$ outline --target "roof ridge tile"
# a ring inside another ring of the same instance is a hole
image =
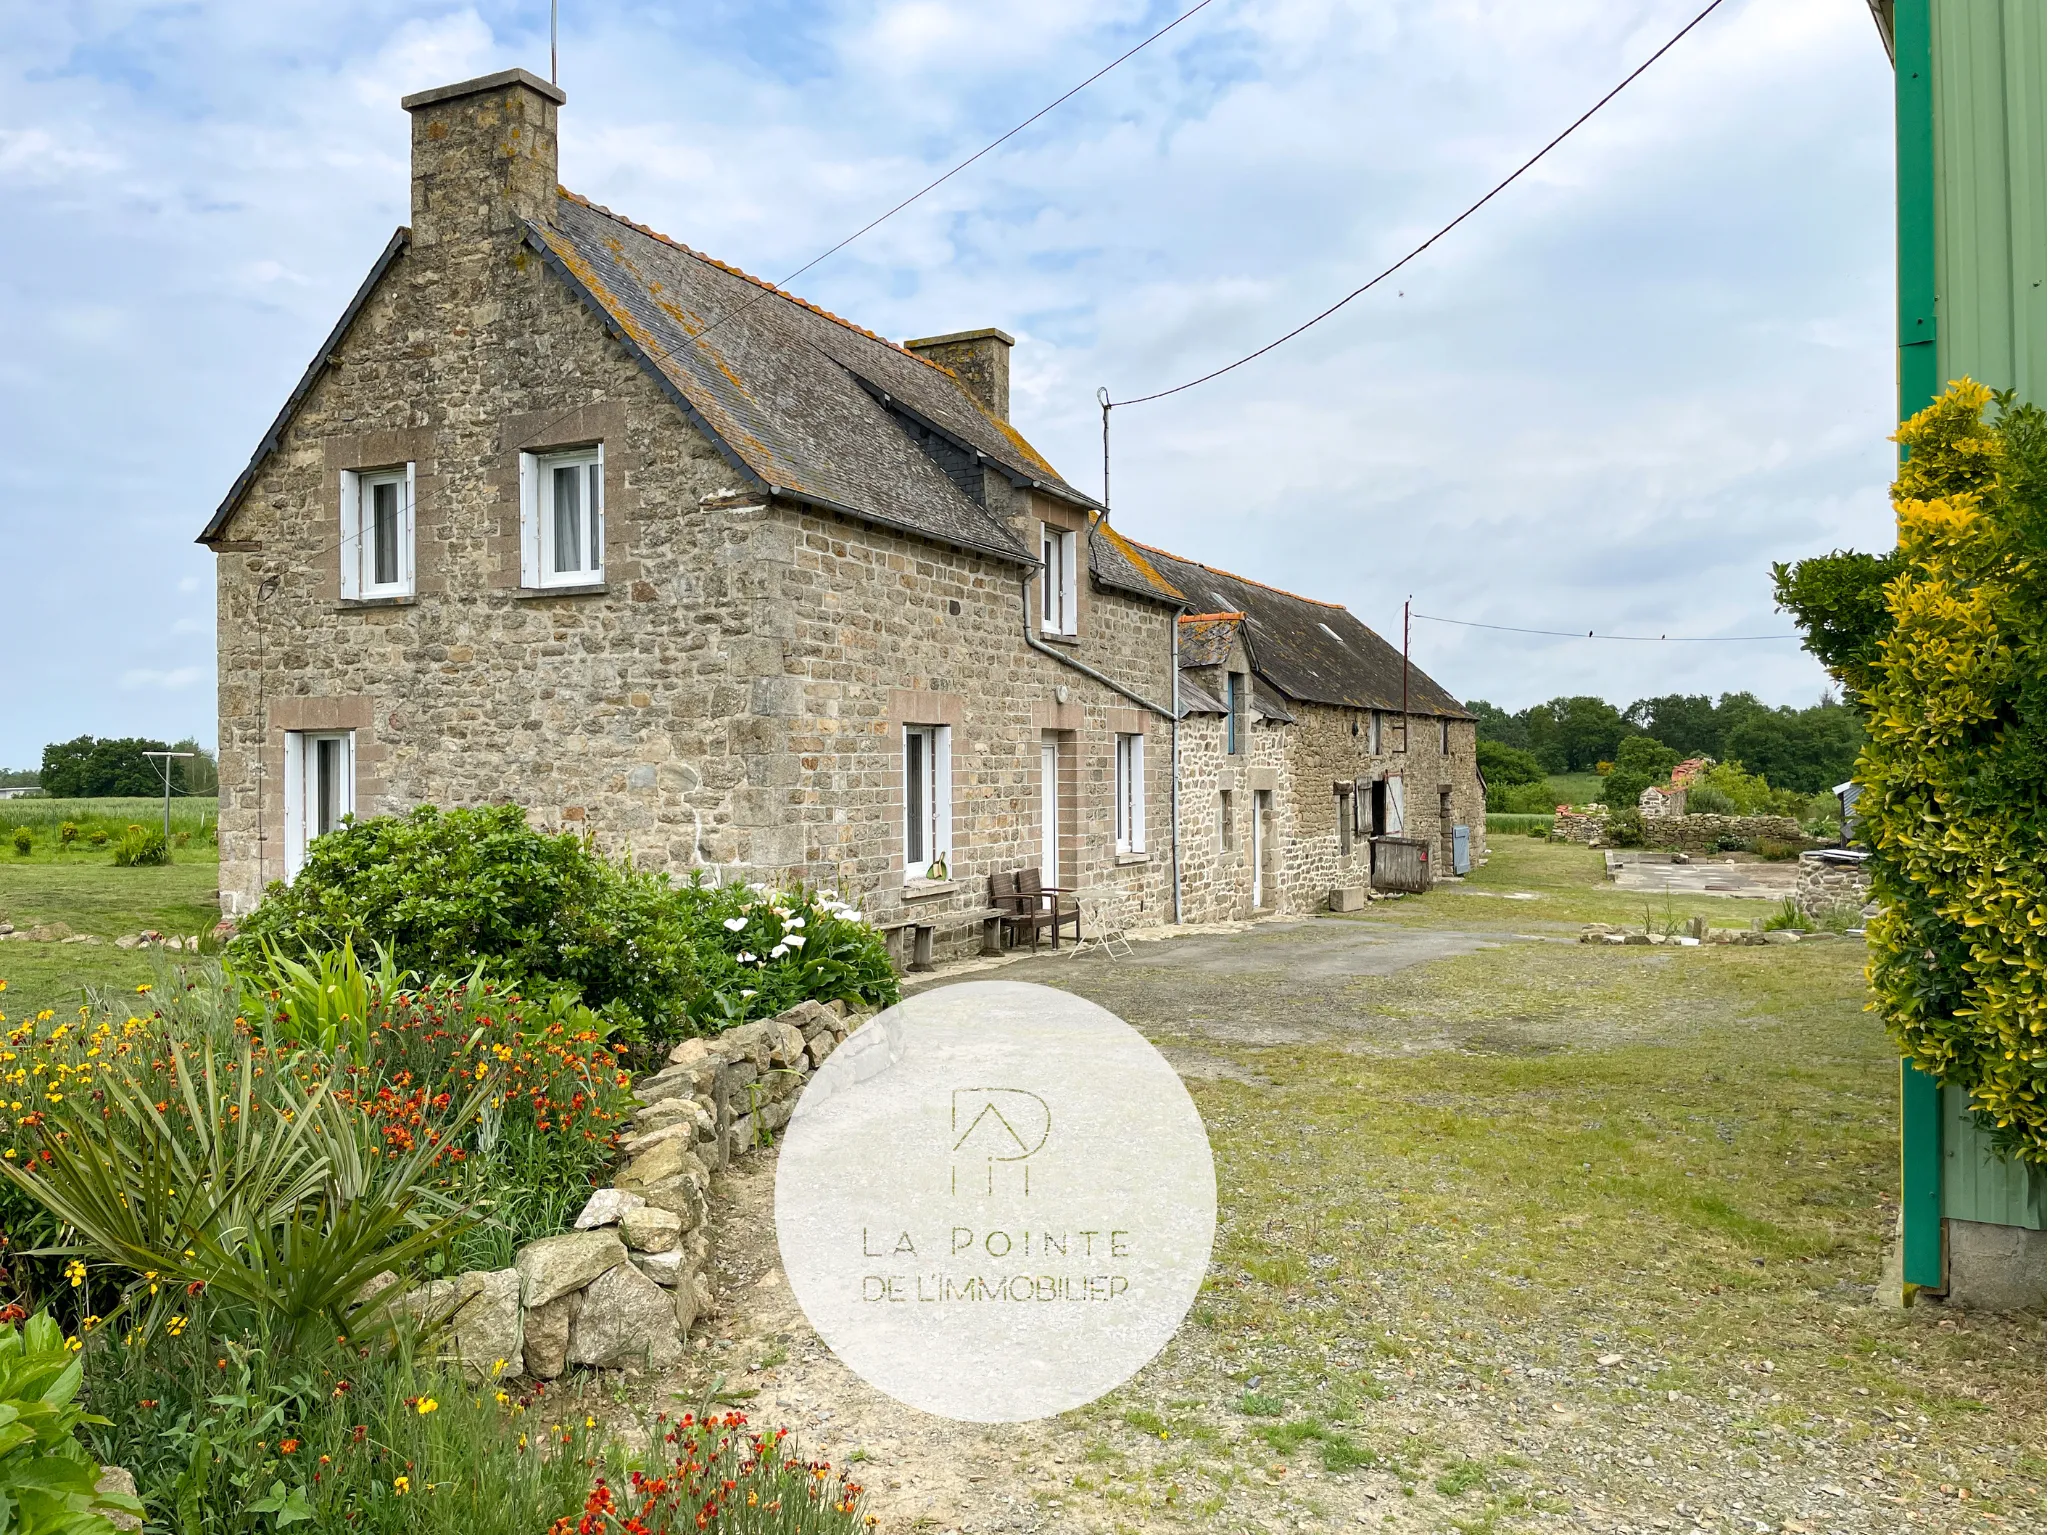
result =
[[[1125,540],[1140,549],[1237,581],[1320,607],[1349,612],[1344,604],[1313,598],[1186,557],[1156,546],[1147,545],[1134,540]]]

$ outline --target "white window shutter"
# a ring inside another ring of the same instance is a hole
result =
[[[592,536],[594,567],[590,574],[591,581],[603,581],[606,538],[604,482],[604,447],[601,441],[597,446],[597,491],[590,508],[593,529]]]
[[[1395,836],[1405,835],[1405,808],[1403,779],[1398,776],[1390,776],[1387,780],[1388,790],[1389,823],[1388,834]]]
[[[405,466],[404,502],[402,511],[400,541],[400,578],[406,595],[415,593],[415,526],[416,464],[409,461]]]
[[[936,854],[946,859],[950,875],[952,859],[952,789],[950,755],[950,727],[941,726],[933,730],[931,744],[934,758],[933,791],[935,813],[934,818]]]
[[[541,536],[539,498],[539,465],[535,455],[522,452],[519,456],[519,498],[521,566],[521,586],[531,589],[542,585]]]
[[[340,489],[340,537],[338,547],[341,599],[357,599],[361,594],[362,544],[362,526],[359,477],[354,470],[342,470],[339,477]]]
[[[1079,538],[1071,531],[1067,531],[1060,540],[1061,565],[1060,577],[1062,589],[1062,625],[1065,633],[1074,634],[1078,632],[1078,595],[1076,561]]]

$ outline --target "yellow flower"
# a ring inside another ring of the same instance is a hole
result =
[[[72,1287],[76,1288],[81,1286],[86,1278],[87,1270],[85,1264],[78,1260],[74,1260],[65,1266],[64,1272]]]
[[[188,1320],[183,1314],[172,1317],[167,1325],[167,1329],[172,1337],[180,1337],[188,1324]]]
[[[418,1401],[416,1408],[417,1413],[423,1416],[438,1410],[438,1401],[430,1396],[423,1396]]]
[[[402,1496],[411,1490],[409,1477],[401,1475],[394,1478],[393,1486],[396,1494]]]

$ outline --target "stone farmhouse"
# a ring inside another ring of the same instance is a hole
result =
[[[1419,671],[1408,670],[1404,729],[1401,655],[1346,612],[1129,542],[1009,424],[1009,337],[991,328],[894,344],[558,187],[556,87],[517,69],[412,95],[412,222],[395,233],[200,537],[218,563],[222,896],[229,914],[246,911],[343,817],[502,801],[678,876],[807,879],[857,898],[878,923],[922,925],[943,950],[980,942],[991,874],[1026,867],[1116,908],[1131,925],[1311,910],[1367,878],[1366,838],[1408,831],[1450,861],[1454,824],[1484,836],[1471,716]]]

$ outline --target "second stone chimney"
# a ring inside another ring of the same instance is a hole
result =
[[[558,186],[557,110],[567,97],[558,87],[520,68],[407,95],[400,103],[412,116],[411,233],[416,247],[463,241],[481,243],[524,222],[551,218]]]
[[[999,329],[985,328],[905,341],[904,349],[953,371],[965,388],[997,419],[1008,421],[1010,412],[1010,352],[1015,339]]]

